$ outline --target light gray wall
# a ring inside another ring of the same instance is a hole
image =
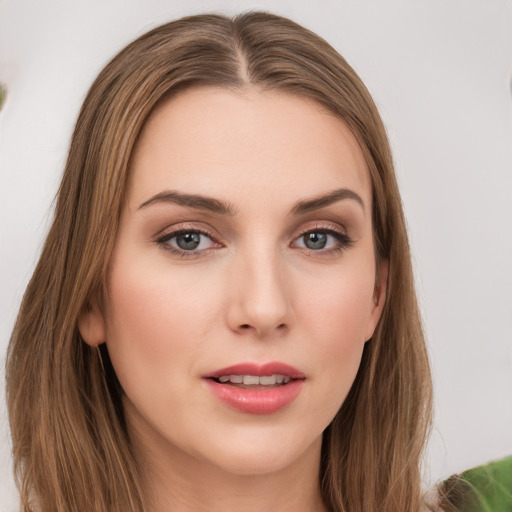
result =
[[[510,84],[512,69],[512,2],[505,0],[448,0],[228,1],[90,0],[81,3],[62,0],[0,0],[0,80],[8,86],[8,100],[0,116],[0,352],[3,356],[19,303],[41,247],[75,118],[86,90],[107,59],[128,42],[155,25],[186,14],[209,11],[233,13],[252,8],[262,8],[286,15],[319,33],[335,46],[360,73],[379,105],[391,137],[411,236],[418,287],[433,365],[436,393],[436,423],[427,460],[426,482],[433,481],[460,470],[512,452],[512,106]],[[5,406],[0,406],[0,511],[15,511]]]

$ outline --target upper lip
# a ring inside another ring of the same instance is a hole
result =
[[[276,374],[287,376],[293,379],[305,379],[305,374],[304,373],[290,365],[280,362],[270,362],[262,364],[247,362],[237,364],[220,369],[214,371],[204,375],[203,378],[218,378],[223,376],[232,375],[268,376]]]

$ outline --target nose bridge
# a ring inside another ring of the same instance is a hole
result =
[[[252,330],[261,336],[265,335],[276,329],[282,329],[289,324],[290,320],[291,307],[285,272],[285,267],[282,255],[276,246],[267,242],[255,245],[251,244],[237,254],[235,294],[231,308],[231,321],[232,327],[238,330]]]

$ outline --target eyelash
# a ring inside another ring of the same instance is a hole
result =
[[[319,225],[310,227],[302,231],[294,240],[295,242],[308,234],[314,233],[317,234],[323,234],[332,236],[337,242],[337,246],[326,250],[317,250],[305,248],[306,251],[311,255],[329,255],[335,253],[340,253],[351,248],[354,242],[347,234],[330,227]]]
[[[168,243],[172,239],[184,234],[197,234],[208,237],[213,243],[220,245],[212,234],[206,230],[191,226],[185,226],[165,233],[156,239],[156,243],[165,250],[177,256],[186,258],[187,257],[196,257],[200,254],[211,249],[205,249],[197,251],[191,250],[190,251],[184,250],[174,247]]]
[[[157,244],[167,251],[177,256],[186,258],[189,257],[195,257],[209,251],[213,248],[198,250],[182,250],[169,244],[170,240],[184,234],[197,234],[208,237],[212,242],[220,247],[221,245],[211,233],[206,230],[191,226],[186,226],[164,233],[155,240]],[[304,247],[303,249],[310,255],[327,255],[335,253],[340,253],[352,247],[354,241],[346,234],[331,227],[318,225],[311,227],[300,232],[298,236],[293,239],[293,244],[306,235],[312,233],[329,235],[335,238],[337,242],[337,246],[326,250],[322,249],[317,250]]]

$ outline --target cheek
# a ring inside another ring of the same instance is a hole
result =
[[[150,388],[155,386],[155,381],[160,385],[167,383],[175,388],[183,386],[187,379],[179,378],[192,372],[191,364],[194,360],[194,354],[199,353],[206,342],[211,315],[215,314],[211,310],[212,301],[208,296],[210,292],[179,278],[181,274],[173,275],[154,265],[143,265],[132,261],[128,266],[119,260],[113,268],[109,282],[109,306],[106,317],[107,321],[107,344],[114,368],[123,387],[128,394],[133,382],[139,387],[142,383]]]
[[[362,345],[366,341],[365,336],[369,324],[374,303],[373,299],[374,289],[374,274],[367,269],[363,272],[359,271],[334,273],[330,278],[322,280],[320,286],[300,290],[300,311],[297,316],[303,319],[308,329],[316,333],[315,337],[321,345],[326,344],[326,348],[335,349],[342,351],[354,345]]]
[[[309,348],[320,368],[314,373],[317,383],[322,390],[317,406],[316,414],[324,414],[328,411],[329,421],[334,417],[348,393],[358,371],[364,346],[373,303],[373,274],[367,272],[370,278],[360,279],[362,274],[348,274],[344,276],[340,274],[339,279],[324,280],[322,289],[309,289],[307,293],[303,293],[300,315],[309,340]]]

